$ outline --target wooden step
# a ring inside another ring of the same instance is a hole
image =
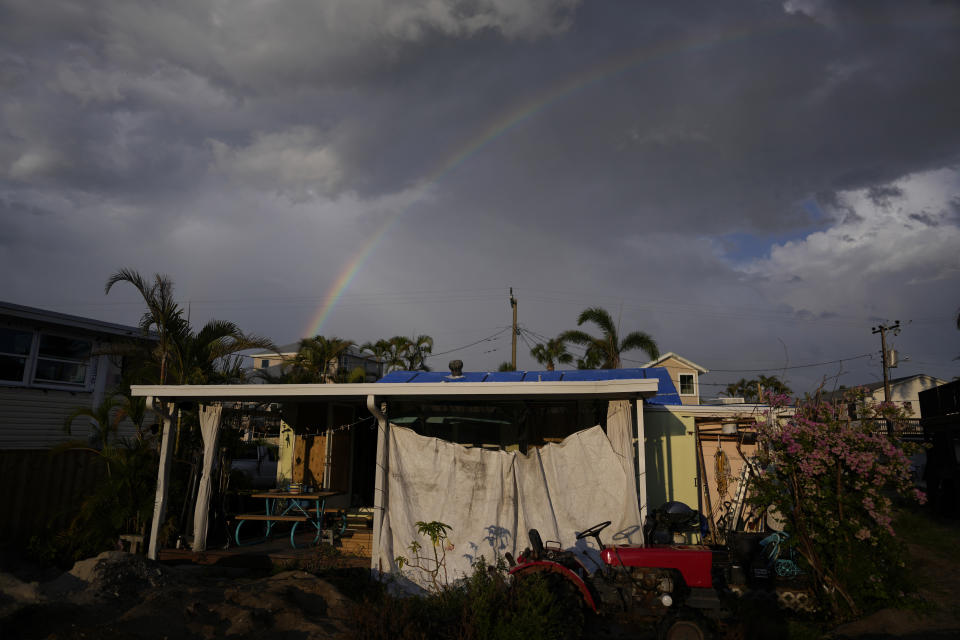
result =
[[[372,551],[372,532],[347,529],[338,541],[342,552],[355,555],[370,556]]]

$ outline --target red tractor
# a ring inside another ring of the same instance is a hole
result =
[[[600,550],[601,564],[592,573],[574,552],[563,550],[558,542],[543,543],[537,529],[529,530],[530,546],[514,561],[509,557],[511,575],[518,579],[537,573],[546,573],[563,588],[576,593],[587,610],[596,614],[656,625],[661,640],[702,640],[718,635],[742,635],[743,627],[736,613],[746,597],[773,612],[778,607],[811,611],[813,602],[811,592],[803,586],[802,575],[779,580],[773,567],[778,558],[769,558],[769,544],[765,550],[759,543],[769,534],[748,534],[731,537],[731,544],[723,547],[673,543],[674,534],[700,530],[699,514],[681,503],[667,503],[648,518],[644,531],[645,545],[604,545],[599,534],[612,523],[605,521],[576,534],[577,541],[592,537]]]

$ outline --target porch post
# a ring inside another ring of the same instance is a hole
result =
[[[375,395],[367,395],[367,406],[369,410],[376,418],[378,422],[378,434],[377,439],[373,528],[373,532],[371,556],[371,571],[381,571],[380,560],[381,531],[384,518],[384,510],[388,504],[386,494],[387,482],[386,469],[388,457],[387,452],[389,441],[387,437],[387,431],[389,424],[386,415],[377,407]]]
[[[647,476],[645,460],[645,436],[643,410],[644,405],[642,397],[631,401],[636,437],[636,455],[637,491],[640,510],[641,525],[645,522],[647,511]]]
[[[160,414],[163,424],[159,456],[159,463],[154,512],[152,522],[147,557],[156,561],[159,531],[163,523],[165,516],[167,492],[173,448],[172,443],[173,436],[172,429],[172,415],[166,412],[166,408],[163,403],[156,403],[156,398],[148,398],[148,408]]]
[[[199,552],[206,550],[206,540],[208,529],[209,504],[212,485],[211,475],[213,463],[216,456],[222,410],[222,405],[201,405],[199,411],[200,426],[204,447],[204,452],[201,477],[195,506],[192,551]]]

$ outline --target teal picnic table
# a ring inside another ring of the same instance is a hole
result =
[[[236,543],[240,546],[254,544],[269,539],[274,526],[279,523],[293,523],[290,533],[291,547],[296,548],[295,536],[298,525],[308,523],[313,527],[316,533],[312,544],[317,544],[323,537],[327,537],[332,544],[333,532],[324,528],[324,512],[326,499],[342,492],[327,490],[298,493],[275,491],[250,494],[251,498],[264,500],[266,509],[261,513],[251,513],[237,514],[234,518],[237,523],[235,534]],[[240,531],[244,524],[250,521],[265,523],[265,531],[263,536],[252,540],[241,542]]]

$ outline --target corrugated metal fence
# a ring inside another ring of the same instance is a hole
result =
[[[41,534],[49,527],[61,528],[66,526],[77,511],[84,496],[92,490],[105,474],[105,464],[98,455],[90,451],[74,450],[55,452],[48,450],[2,450],[0,454],[0,515],[0,544],[20,546],[27,543],[32,536]]]

